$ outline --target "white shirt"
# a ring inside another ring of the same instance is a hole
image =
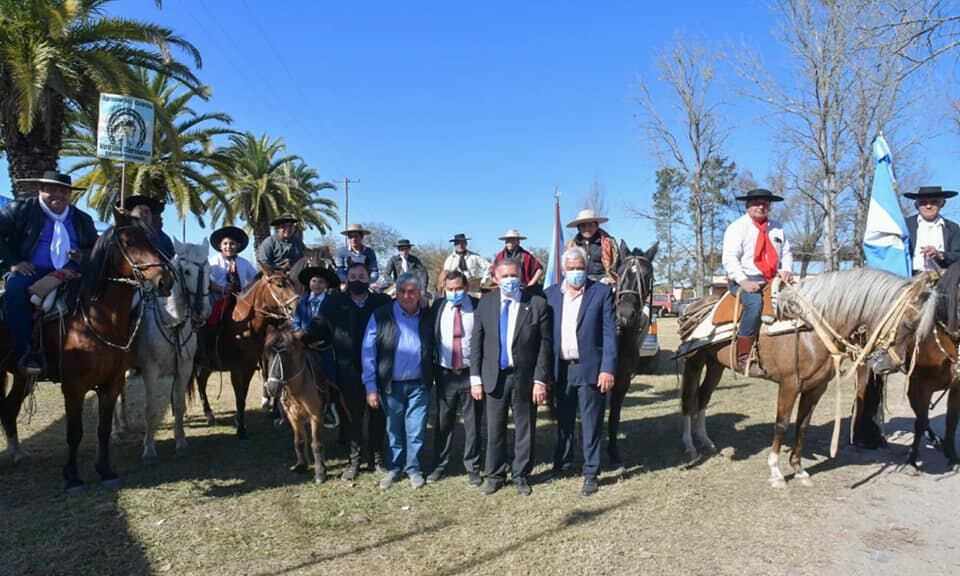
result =
[[[401,269],[403,273],[405,273],[409,271],[408,265],[407,258],[403,256],[401,256]]]
[[[926,259],[921,252],[921,248],[927,246],[933,246],[939,252],[944,251],[944,239],[943,235],[944,221],[943,217],[938,215],[937,219],[932,222],[926,220],[918,214],[917,217],[917,237],[915,241],[915,247],[913,255],[913,269],[916,271],[922,271],[933,270],[939,267],[934,263]]]
[[[453,369],[453,345],[454,307],[448,300],[441,309],[440,326],[440,340],[438,344],[441,367]],[[464,368],[469,367],[469,363],[471,347],[471,340],[474,322],[474,308],[470,297],[465,297],[461,305],[461,317],[463,332],[461,342]]]
[[[502,313],[503,307],[505,301],[510,301],[510,307],[508,311],[508,320],[506,337],[508,366],[513,367],[514,365],[512,345],[515,336],[516,324],[519,309],[522,303],[518,300],[515,300],[506,296],[501,293],[501,299],[499,313]],[[482,384],[482,380],[481,376],[471,376],[471,386],[478,386]],[[497,357],[499,363],[499,353]]]
[[[489,281],[490,275],[490,263],[478,254],[468,251],[466,254],[466,260],[467,270],[465,274],[468,280],[478,278],[483,282]],[[459,255],[454,251],[445,260],[443,267],[445,271],[459,270]]]
[[[208,262],[210,266],[210,282],[222,287],[226,285],[226,277],[230,267],[229,262],[218,252],[209,258]],[[257,274],[256,270],[251,263],[241,256],[236,256],[236,262],[237,272],[240,280],[241,290],[245,290]]]
[[[584,287],[575,292],[565,281],[560,288],[563,295],[563,305],[561,317],[561,333],[560,352],[562,360],[579,360],[579,351],[577,337],[577,323],[585,289]]]
[[[754,261],[756,244],[759,234],[759,229],[748,214],[744,214],[728,226],[724,234],[722,254],[722,264],[728,276],[738,284],[750,276],[762,276]],[[786,239],[781,222],[768,218],[768,233],[779,259],[779,270],[792,271],[793,258],[789,243]]]

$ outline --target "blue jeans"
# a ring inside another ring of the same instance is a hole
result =
[[[6,322],[10,330],[14,355],[17,360],[21,359],[30,349],[33,331],[33,317],[34,306],[30,303],[27,288],[53,270],[38,268],[33,275],[10,274],[6,281],[5,306],[4,312]]]
[[[761,292],[750,293],[743,291],[740,297],[740,304],[743,310],[738,329],[738,336],[744,336],[755,337],[759,330],[763,305],[763,297]],[[730,293],[735,296],[740,290],[740,285],[730,279],[728,287]],[[763,282],[763,277],[748,277],[748,280]]]
[[[420,457],[423,449],[430,395],[430,388],[421,385],[421,380],[392,381],[390,393],[380,393],[386,417],[389,456],[387,465],[390,472],[397,473],[405,470],[408,475],[421,473]]]

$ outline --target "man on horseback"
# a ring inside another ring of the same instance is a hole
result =
[[[520,245],[520,241],[528,238],[521,235],[517,229],[510,229],[498,239],[505,243],[504,249],[497,253],[491,266],[491,273],[493,273],[500,262],[507,258],[516,260],[520,264],[521,274],[521,282],[524,289],[534,288],[540,282],[544,273],[541,263],[528,251]]]
[[[163,204],[155,198],[141,195],[134,195],[124,199],[123,208],[147,225],[152,232],[151,243],[165,256],[170,260],[175,256],[175,250],[171,238],[162,230],[162,226],[159,224],[163,209]]]
[[[200,339],[195,361],[199,364],[206,365],[209,361],[207,350],[210,333],[217,330],[223,317],[232,309],[237,296],[254,281],[257,271],[249,261],[239,255],[248,245],[249,237],[243,230],[234,226],[225,226],[211,233],[210,244],[217,253],[209,258],[210,272],[209,284],[212,303],[212,309],[206,324],[198,333]]]
[[[304,255],[305,247],[301,237],[297,230],[298,219],[289,214],[284,214],[270,222],[275,231],[274,234],[263,241],[258,249],[256,258],[261,270],[268,274],[278,270],[290,270],[297,261]]]
[[[395,246],[399,252],[396,255],[392,256],[388,262],[385,272],[390,281],[395,283],[402,274],[408,272],[413,272],[417,274],[421,277],[424,287],[429,286],[429,272],[419,258],[411,253],[411,249],[414,245],[407,239],[401,239]]]
[[[766,377],[765,372],[758,364],[749,362],[750,353],[759,330],[763,305],[762,289],[778,274],[785,281],[790,279],[793,259],[781,222],[769,218],[771,203],[784,200],[768,190],[757,188],[735,199],[746,202],[746,213],[728,226],[724,234],[722,262],[728,276],[730,294],[739,295],[742,312],[736,337],[737,371],[753,377]]]
[[[575,219],[567,224],[567,228],[577,228],[578,232],[566,245],[567,249],[577,246],[583,248],[587,256],[587,276],[590,280],[601,282],[615,286],[619,261],[619,253],[616,240],[607,232],[599,227],[600,224],[607,222],[608,218],[596,215],[595,211],[591,209],[585,209],[579,211]]]
[[[0,266],[9,271],[6,281],[5,317],[11,333],[13,350],[22,372],[27,375],[39,375],[42,371],[43,361],[32,347],[33,324],[33,309],[27,290],[35,282],[54,271],[68,270],[78,274],[81,265],[89,256],[98,236],[91,217],[70,203],[72,190],[83,189],[71,185],[71,176],[48,170],[39,178],[22,179],[18,181],[40,183],[37,197],[16,200],[0,210]]]
[[[371,233],[359,224],[351,224],[340,233],[348,238],[348,245],[337,250],[334,262],[336,269],[336,273],[341,282],[346,282],[347,270],[352,263],[360,263],[365,264],[370,274],[371,282],[376,283],[379,278],[379,269],[376,254],[371,247],[363,244],[363,238]]]
[[[490,263],[480,255],[467,249],[469,238],[462,233],[457,233],[449,242],[454,244],[454,251],[445,259],[438,288],[443,289],[445,278],[447,271],[458,270],[466,277],[468,286],[487,284],[491,277]]]

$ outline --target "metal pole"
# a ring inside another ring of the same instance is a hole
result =
[[[126,164],[125,160],[121,160],[121,172],[120,195],[120,203],[121,209],[123,206],[125,191],[125,170]],[[121,156],[125,157],[125,146],[126,138],[125,133],[121,138]]]

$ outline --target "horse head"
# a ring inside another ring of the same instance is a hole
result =
[[[878,339],[875,350],[867,356],[866,365],[875,373],[881,375],[908,369],[916,360],[915,351],[921,340],[931,333],[935,324],[938,305],[937,293],[935,289],[936,277],[924,274],[916,278],[889,311],[887,320],[877,328]]]
[[[643,310],[651,297],[654,280],[653,260],[658,250],[659,242],[654,243],[647,251],[636,248],[631,251],[622,239],[620,245],[620,263],[617,270],[616,303],[615,308],[619,332],[632,331],[642,331],[645,322],[649,322],[649,309]]]
[[[232,317],[235,322],[254,320],[257,325],[273,324],[278,325],[292,321],[299,295],[286,273],[279,271],[275,271],[267,273],[261,273],[248,290],[238,298]]]
[[[102,279],[112,279],[135,285],[148,291],[155,290],[159,296],[169,296],[173,281],[173,277],[167,261],[150,242],[151,231],[137,219],[130,216],[126,211],[114,208],[115,224],[112,230],[108,231],[95,246],[91,259]],[[106,269],[108,262],[111,269]],[[97,266],[98,259],[101,264]]]
[[[174,239],[175,255],[173,260],[174,274],[174,286],[172,290],[172,297],[167,299],[166,311],[177,321],[185,320],[188,313],[195,327],[202,326],[211,311],[209,296],[209,280],[210,270],[207,258],[209,246],[208,240],[204,239],[201,244],[182,243]]]
[[[264,344],[267,366],[267,379],[264,386],[269,396],[277,397],[284,385],[299,374],[305,365],[305,353],[303,345],[293,335],[290,329],[268,325]]]

